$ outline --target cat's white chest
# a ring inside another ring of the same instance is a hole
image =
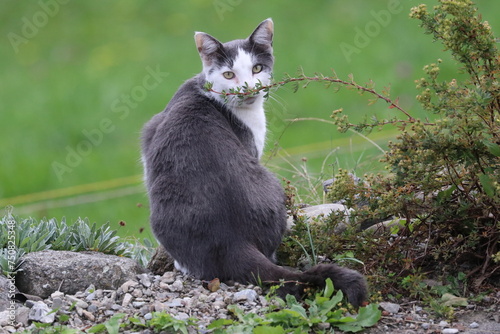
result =
[[[263,151],[265,142],[266,130],[266,123],[265,112],[261,101],[256,101],[253,105],[244,107],[236,108],[232,110],[234,115],[244,124],[249,128],[253,135],[255,144],[258,154],[259,159],[262,155]]]

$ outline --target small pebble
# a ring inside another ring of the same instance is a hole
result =
[[[126,293],[124,297],[122,302],[122,306],[125,307],[129,305],[133,298],[132,294]]]
[[[86,309],[89,305],[88,303],[74,296],[68,295],[66,297],[67,299],[70,303],[71,305],[75,304],[74,305],[83,309]]]
[[[130,292],[128,291],[132,289],[131,288],[138,285],[139,283],[133,280],[129,280],[127,281],[120,286],[122,287],[120,287],[124,293]]]
[[[146,304],[145,302],[141,301],[134,301],[136,302],[132,302],[133,307],[135,308],[139,308]]]
[[[144,273],[137,276],[139,280],[139,281],[144,287],[149,288],[151,286],[151,282],[148,274],[146,273]]]
[[[479,326],[480,325],[476,322],[472,322],[469,326],[471,328],[478,328]]]
[[[398,313],[399,309],[400,309],[400,305],[398,304],[387,302],[381,302],[379,304],[381,308],[390,313],[394,314]]]
[[[243,302],[241,301],[254,302],[257,297],[257,292],[251,289],[243,289],[245,290],[238,291],[238,292],[234,294],[233,301],[236,302]]]
[[[459,333],[459,330],[454,328],[445,328],[447,329],[443,329],[441,333],[444,334],[454,334]]]
[[[175,317],[176,319],[181,320],[186,320],[190,317],[189,316],[188,314],[183,312],[179,312]]]
[[[180,307],[184,304],[182,304],[182,299],[178,298],[173,299],[172,301],[165,303],[166,306],[171,307]]]
[[[142,290],[138,289],[133,289],[135,290],[131,292],[133,293],[131,293],[133,297],[138,298],[142,297],[143,295],[143,294]]]
[[[58,298],[53,298],[52,305],[52,309],[59,309],[61,308],[63,304],[63,300],[61,298],[57,297]]]
[[[177,280],[175,282],[168,286],[168,289],[173,292],[178,292],[183,290],[184,286],[182,282],[183,281]]]
[[[86,298],[85,297],[86,301],[90,301],[94,300],[94,299],[96,296],[95,292],[90,293]]]
[[[115,311],[121,310],[122,306],[121,306],[117,304],[112,304],[114,305],[111,305],[110,309],[114,310]]]
[[[92,284],[85,290],[85,294],[87,294],[87,295],[92,293],[96,291],[94,290],[96,290],[94,285]]]
[[[64,293],[60,291],[56,291],[52,293],[50,297],[53,299],[56,298],[60,298],[64,297]]]
[[[82,310],[82,314],[84,318],[85,317],[88,320],[93,322],[94,320],[95,322],[95,318],[94,316],[91,312],[84,310]]]
[[[446,321],[440,321],[438,325],[440,327],[444,327],[442,328],[449,326],[448,322]]]
[[[176,273],[174,272],[167,272],[161,277],[161,281],[167,284],[171,284],[175,282],[176,277]]]
[[[92,304],[86,309],[90,312],[95,313],[98,309],[98,307],[94,304]]]

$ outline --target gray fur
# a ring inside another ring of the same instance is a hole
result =
[[[258,155],[251,130],[235,116],[231,107],[204,91],[205,74],[201,73],[183,84],[172,98],[164,111],[154,116],[144,127],[142,139],[142,152],[145,169],[146,182],[151,208],[151,224],[154,234],[170,255],[192,275],[200,279],[209,280],[217,277],[223,281],[231,280],[245,282],[291,280],[322,287],[326,278],[332,278],[334,285],[344,291],[352,304],[359,306],[366,298],[366,285],[362,275],[355,271],[332,265],[319,265],[303,273],[291,271],[274,264],[274,254],[280,243],[286,227],[286,213],[284,192],[277,178],[259,163]],[[232,57],[238,48],[253,52],[260,62],[272,67],[272,21],[266,19],[247,40],[238,40],[223,44],[203,33],[197,33],[196,42],[203,61],[213,68],[232,61]],[[281,290],[282,294],[289,293],[299,296],[305,285],[288,283]],[[207,45],[201,39],[211,39]]]

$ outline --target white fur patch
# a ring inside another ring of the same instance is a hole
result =
[[[238,54],[234,59],[232,68],[223,67],[209,73],[209,69],[205,69],[206,80],[213,83],[213,90],[220,92],[224,91],[228,92],[237,87],[247,86],[251,88],[256,86],[259,82],[265,85],[270,84],[270,73],[264,71],[253,74],[252,69],[257,64],[253,59],[252,55],[240,49]],[[266,131],[266,120],[263,105],[264,100],[262,92],[254,98],[244,102],[234,95],[228,98],[227,105],[236,117],[248,127],[253,135],[259,158],[261,157],[264,148]],[[231,79],[225,79],[222,74],[227,71],[231,71],[236,75]],[[219,94],[211,92],[211,95],[219,100],[224,98]]]
[[[176,269],[181,272],[185,274],[189,274],[189,273],[188,269],[181,265],[179,262],[175,261],[174,260],[174,265],[175,269]]]

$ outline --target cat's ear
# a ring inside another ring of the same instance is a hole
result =
[[[273,26],[273,22],[271,18],[268,18],[259,24],[259,25],[249,37],[249,41],[256,44],[265,45],[272,47],[274,27]]]
[[[199,53],[202,60],[205,65],[210,65],[213,57],[219,49],[223,47],[221,43],[216,39],[208,34],[201,32],[195,32],[195,42]]]

